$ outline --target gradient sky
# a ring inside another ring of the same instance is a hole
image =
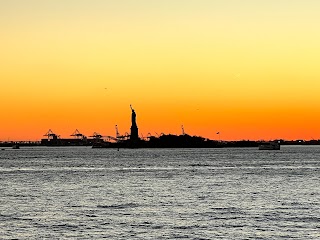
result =
[[[248,0],[55,0],[0,0],[0,27],[1,31],[0,46],[0,99],[1,103],[0,140],[38,140],[50,129],[64,137],[68,137],[76,128],[88,136],[96,131],[104,135],[115,135],[114,125],[118,124],[120,133],[130,132],[130,103],[135,107],[140,134],[169,133],[180,134],[182,124],[187,134],[218,139],[216,132],[221,132],[221,139],[229,140],[246,139],[320,139],[320,13],[320,0],[270,0],[266,1]]]

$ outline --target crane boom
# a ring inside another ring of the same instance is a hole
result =
[[[182,133],[182,135],[185,135],[184,127],[185,126],[181,125]]]
[[[116,124],[115,126],[116,134],[116,138],[119,138],[120,135],[118,130],[118,126]]]

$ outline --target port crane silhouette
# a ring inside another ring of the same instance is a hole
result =
[[[86,139],[86,136],[81,133],[80,133],[78,129],[77,129],[69,136],[72,136],[76,138],[77,139]]]
[[[60,138],[60,135],[55,134],[50,128],[47,133],[43,135],[45,136],[49,139],[47,140],[56,139]]]
[[[117,124],[116,126],[115,124],[116,136],[117,141],[126,140],[130,138],[130,134],[126,132],[125,131],[125,135],[120,135],[119,132]],[[131,105],[130,106],[131,108]]]
[[[119,126],[115,125],[116,135],[116,137],[108,135],[102,135],[96,132],[92,133],[94,134],[88,137],[91,137],[97,141],[102,141],[100,140],[106,139],[107,141],[120,142],[126,140],[130,138],[130,136],[126,131],[125,135],[120,135],[119,132],[118,127]]]
[[[90,136],[88,137],[91,137],[96,140],[99,141],[97,140],[102,140],[104,138],[109,138],[112,136],[104,136],[97,132],[95,132]]]
[[[181,125],[182,133],[182,135],[185,135],[185,132],[184,127],[185,126]]]

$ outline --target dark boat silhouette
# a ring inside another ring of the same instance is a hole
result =
[[[12,147],[12,149],[20,149],[20,146],[18,144],[14,144]]]
[[[277,142],[264,142],[266,143],[261,143],[259,146],[259,150],[280,150],[280,144]]]

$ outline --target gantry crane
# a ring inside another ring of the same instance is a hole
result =
[[[73,136],[77,139],[86,139],[86,136],[80,133],[78,129],[76,129],[74,133],[69,136]]]
[[[116,134],[116,138],[119,143],[119,141],[128,140],[130,137],[130,133],[129,135],[126,131],[125,135],[120,135],[120,134],[118,130],[118,126],[116,124],[115,126]]]
[[[56,134],[50,129],[48,131],[44,136],[47,136],[48,138],[48,140],[57,139],[61,136]]]
[[[94,132],[92,136],[88,136],[93,138],[96,139],[101,139],[106,136],[103,136],[100,134],[96,132]]]

